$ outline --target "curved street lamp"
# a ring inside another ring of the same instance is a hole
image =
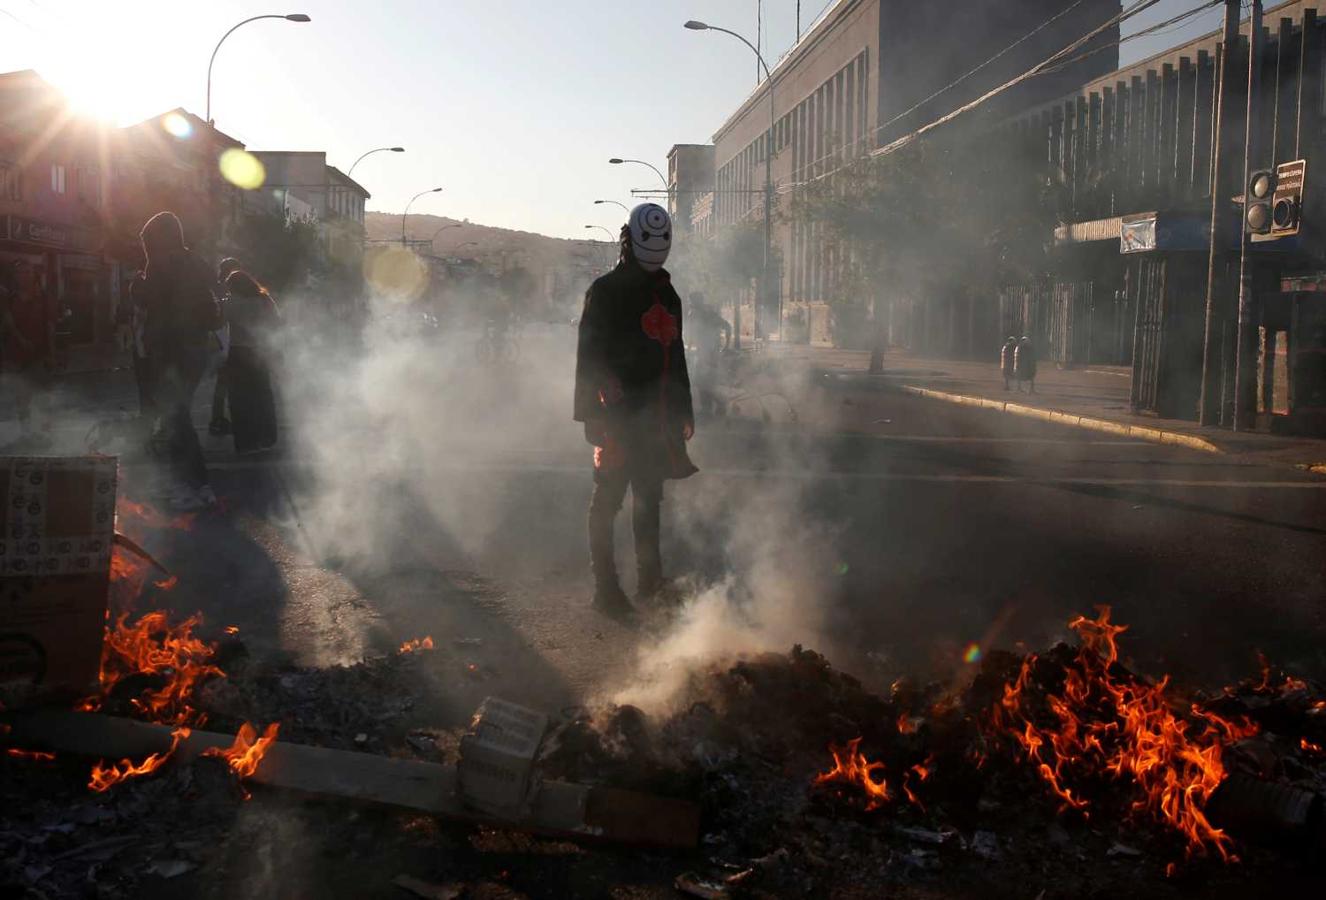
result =
[[[622,208],[629,215],[630,211],[629,207],[619,201],[602,199],[592,201],[595,205],[608,204],[614,204]]]
[[[659,169],[650,163],[642,160],[617,158],[613,157],[608,160],[609,164],[618,165],[629,163],[643,165],[653,170],[660,179],[665,189],[670,188],[667,179]]]
[[[212,69],[218,51],[227,38],[240,27],[248,23],[264,19],[282,19],[297,23],[307,23],[312,20],[308,15],[300,13],[298,14],[270,14],[254,16],[239,22],[224,34],[214,49],[209,60],[207,79],[206,106],[206,121],[210,126],[213,122],[210,112],[212,76]]]
[[[404,147],[383,147],[370,150],[364,153],[358,158],[355,161],[346,173],[347,177],[352,176],[353,171],[362,160],[368,156],[380,152],[389,152],[400,153],[404,152]]]
[[[436,241],[439,234],[448,229],[453,228],[459,228],[464,226],[460,223],[454,223],[452,224],[445,225],[436,230],[434,234],[430,239],[430,244]],[[476,242],[468,242],[471,243],[478,243]]]
[[[755,331],[757,337],[761,335],[760,320],[761,300],[766,299],[770,286],[770,263],[772,239],[772,200],[773,196],[772,169],[773,143],[776,119],[774,101],[773,84],[769,67],[757,48],[748,40],[736,32],[690,19],[683,25],[687,30],[703,31],[710,30],[720,32],[736,38],[748,47],[756,56],[765,74],[765,85],[769,100],[770,121],[765,150],[764,223],[765,240],[760,292],[755,307],[756,314]],[[734,307],[733,347],[740,350],[740,303]],[[782,314],[782,299],[780,290],[779,301],[779,329],[781,334]]]
[[[604,226],[598,225],[590,225],[588,224],[583,227],[586,229],[594,229],[596,228],[604,231],[609,236],[609,241],[614,242],[618,241],[618,236],[614,235],[609,229]]]
[[[413,196],[407,204],[402,215],[402,236],[401,238],[402,246],[406,245],[406,221],[410,207],[416,199],[426,194],[440,192],[444,189],[441,186],[436,188],[424,190]]]

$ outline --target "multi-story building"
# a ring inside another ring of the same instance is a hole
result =
[[[1003,114],[1062,93],[1116,67],[1118,26],[1108,24],[1119,12],[1118,0],[1006,0],[954,0],[941,4],[888,0],[835,0],[714,135],[715,173],[713,195],[697,198],[690,217],[700,231],[714,231],[763,220],[766,147],[772,150],[772,177],[778,207],[786,209],[798,186],[830,175],[837,168],[986,92],[1103,25],[1087,56],[1009,91],[984,112]],[[781,338],[785,322],[801,322],[787,337],[824,342],[831,340],[828,305],[838,288],[846,250],[827,241],[819,226],[797,223],[781,216],[775,228],[775,277],[757,318],[752,290],[743,298],[726,298],[726,305],[743,302],[742,328],[748,338],[758,332]]]
[[[362,248],[365,203],[372,195],[359,184],[337,168],[328,164],[325,151],[256,151],[252,154],[264,165],[265,179],[263,187],[249,195],[249,203],[261,208],[278,211],[295,218],[312,218],[319,223],[325,246],[330,257],[337,260],[357,259]]]
[[[229,247],[229,233],[236,223],[244,191],[223,177],[217,162],[226,151],[242,151],[245,145],[181,107],[119,130],[108,140],[110,172],[107,217],[110,233],[107,254],[131,268],[142,264],[137,236],[145,221],[159,211],[173,211],[181,220],[188,245],[205,256],[215,256]]]
[[[105,242],[106,172],[100,150],[105,133],[94,124],[70,114],[64,96],[31,70],[0,74],[0,264],[22,259],[35,266],[46,289],[54,295],[61,316],[57,331],[62,346],[82,348],[111,333],[116,280],[101,253]]]
[[[715,146],[708,144],[685,144],[674,146],[668,154],[668,191],[670,210],[674,224],[674,231],[683,236],[693,229],[697,204],[705,197],[712,193],[714,185],[714,160]]]
[[[1231,48],[1218,31],[1105,75],[1013,119],[1001,136],[1037,148],[1056,183],[1058,229],[1049,273],[1001,289],[1001,331],[1017,328],[1033,334],[1051,360],[1064,365],[1131,364],[1133,409],[1169,417],[1198,419],[1204,395],[1207,421],[1231,425],[1236,395],[1260,428],[1326,434],[1326,269],[1323,265],[1321,211],[1326,198],[1313,157],[1326,149],[1326,25],[1320,16],[1321,0],[1290,0],[1266,11],[1260,44],[1260,89],[1254,94],[1251,168],[1273,170],[1280,165],[1306,160],[1301,233],[1283,239],[1249,244],[1252,304],[1238,309],[1239,235],[1247,130],[1249,21]],[[1229,55],[1232,101],[1220,116],[1218,100],[1221,63]],[[1225,225],[1216,232],[1213,286],[1211,224],[1213,191]],[[1251,350],[1234,346],[1240,319],[1253,329]],[[1236,386],[1237,368],[1254,373],[1254,396]],[[1213,185],[1213,159],[1219,146],[1221,182]]]

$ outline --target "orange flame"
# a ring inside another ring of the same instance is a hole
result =
[[[1249,722],[1234,723],[1197,710],[1194,722],[1176,715],[1166,695],[1168,676],[1153,685],[1124,678],[1110,668],[1118,659],[1117,636],[1127,629],[1110,623],[1110,608],[1102,607],[1096,620],[1079,617],[1068,624],[1083,642],[1075,661],[1067,667],[1061,694],[1045,693],[1045,702],[1056,723],[1052,726],[1036,726],[1024,702],[1036,657],[1027,657],[1016,680],[1008,684],[991,717],[996,729],[1013,737],[1055,795],[1068,807],[1085,811],[1089,803],[1067,785],[1070,781],[1097,774],[1130,778],[1141,792],[1131,809],[1148,814],[1187,836],[1189,853],[1214,848],[1225,861],[1232,861],[1229,836],[1209,823],[1203,808],[1226,774],[1222,759],[1223,744],[1256,733],[1257,727]]]
[[[415,652],[421,650],[430,650],[434,649],[434,642],[430,635],[419,639],[406,640],[399,648],[398,653],[402,654]]]
[[[168,529],[190,531],[198,513],[184,513],[171,517],[164,514],[147,504],[137,502],[122,496],[117,499],[116,510],[117,525],[124,527],[137,526],[156,529]]]
[[[170,575],[170,576],[162,580],[153,582],[156,588],[163,590],[173,590],[177,585],[179,580],[176,575]]]
[[[127,613],[120,616],[114,626],[106,628],[100,674],[100,696],[84,700],[79,706],[81,710],[92,711],[100,708],[101,701],[120,680],[132,674],[160,675],[166,678],[166,684],[131,701],[135,708],[152,721],[175,725],[201,725],[205,718],[192,704],[193,695],[204,679],[211,676],[224,677],[224,672],[209,662],[216,647],[195,637],[192,632],[201,622],[201,616],[194,615],[175,625],[170,624],[166,612],[158,610],[147,613],[129,626]]]
[[[920,720],[909,717],[907,713],[903,712],[899,716],[897,720],[897,728],[900,734],[907,735],[914,734],[919,730]]]
[[[172,732],[172,745],[163,753],[150,754],[142,763],[135,764],[129,759],[122,759],[119,763],[104,767],[99,763],[93,765],[88,787],[95,792],[104,792],[114,785],[131,778],[145,776],[158,770],[173,756],[182,740],[190,736],[191,730],[186,727],[179,727]]]
[[[45,762],[56,760],[56,755],[50,752],[36,751],[31,751],[15,748],[7,748],[6,754],[14,758]]]
[[[1307,752],[1319,754],[1326,753],[1322,746],[1310,741],[1304,736],[1300,741],[1300,745],[1301,749]]]
[[[834,762],[834,768],[815,777],[813,784],[843,783],[852,786],[859,786],[865,793],[868,799],[866,810],[871,811],[881,807],[892,798],[889,792],[886,779],[882,777],[876,778],[877,772],[882,776],[885,766],[882,761],[870,762],[859,750],[862,738],[858,737],[849,741],[846,746],[830,745],[829,750]]]
[[[248,778],[255,774],[270,745],[275,742],[280,722],[274,722],[268,725],[263,734],[259,737],[253,725],[245,721],[229,749],[209,748],[201,755],[223,759],[239,779]],[[249,796],[246,791],[245,800]]]

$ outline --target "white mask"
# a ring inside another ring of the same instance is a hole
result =
[[[639,265],[648,272],[657,271],[667,259],[670,248],[672,223],[666,210],[654,203],[645,203],[637,206],[630,212],[629,225],[632,252]]]

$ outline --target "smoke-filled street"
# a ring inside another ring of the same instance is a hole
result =
[[[0,900],[351,898],[358,900],[866,900],[1321,897],[1326,837],[1326,203],[1317,144],[1326,152],[1326,17],[1321,0],[883,0],[526,3],[320,0],[286,13],[241,0],[0,0]]]
[[[808,588],[770,603],[738,604],[731,627],[749,616],[748,640],[776,650],[787,626],[813,624],[813,644],[857,663],[886,683],[901,673],[959,667],[967,644],[1042,646],[1064,636],[1067,619],[1107,602],[1130,627],[1130,647],[1140,665],[1202,680],[1238,678],[1257,667],[1257,654],[1310,667],[1321,666],[1323,573],[1317,558],[1326,528],[1325,479],[1305,473],[939,404],[877,389],[826,391],[814,399],[869,407],[867,434],[752,418],[700,426],[693,451],[702,474],[672,489],[667,507],[677,518],[721,495],[723,510],[700,531],[678,530],[673,566],[703,585],[724,583],[739,596],[744,578],[710,534],[769,528],[777,538],[760,568],[787,569]],[[472,690],[533,685],[546,704],[578,703],[628,687],[636,677],[638,636],[590,611],[581,524],[590,488],[586,450],[571,431],[563,441],[476,456],[438,446],[429,461],[402,461],[401,484],[364,485],[363,510],[392,497],[374,553],[339,563],[299,521],[314,502],[305,483],[317,474],[310,460],[220,464],[216,481],[234,516],[209,541],[164,533],[166,555],[185,554],[195,588],[176,595],[185,608],[196,599],[210,619],[238,624],[245,635],[315,664],[346,662],[424,634],[481,639],[483,646],[461,654],[489,672]],[[439,517],[407,485],[425,474],[498,482],[480,523]]]

